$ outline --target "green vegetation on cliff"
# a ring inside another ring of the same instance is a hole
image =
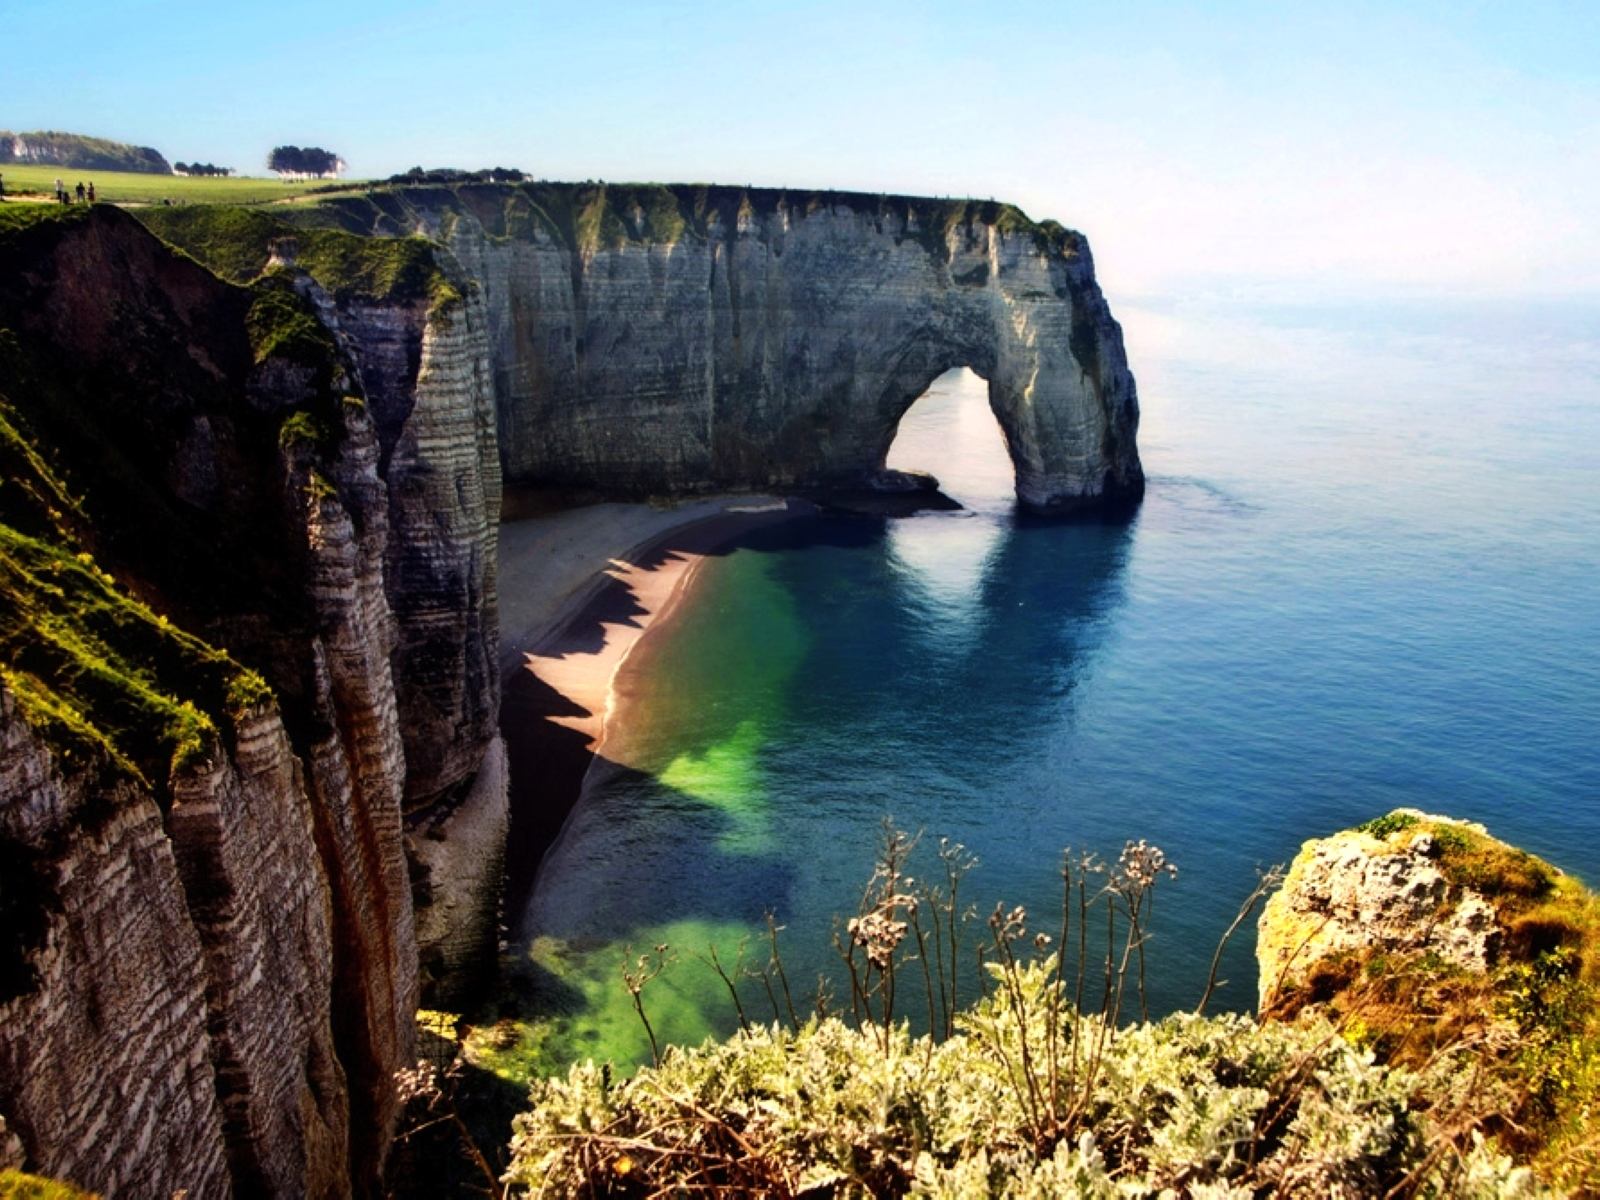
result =
[[[410,228],[409,206],[437,207],[439,199],[448,195],[450,204],[472,214],[492,236],[526,237],[537,227],[551,238],[586,253],[633,244],[671,244],[686,237],[729,237],[742,219],[764,221],[783,209],[793,216],[838,209],[871,218],[894,236],[918,240],[937,256],[946,257],[951,237],[990,226],[1005,235],[1031,237],[1040,250],[1069,257],[1082,251],[1083,237],[1054,221],[1035,221],[1015,206],[990,200],[947,199],[828,190],[752,188],[705,184],[617,183],[560,183],[539,181],[511,183],[452,182],[432,184],[393,184],[358,194],[330,195],[289,215],[298,225],[333,223],[357,233],[380,229],[394,233]]]
[[[532,1084],[530,1109],[517,1118],[508,1180],[531,1195],[647,1196],[701,1188],[737,1194],[965,1197],[1175,1195],[1520,1196],[1596,1192],[1595,1004],[1588,953],[1600,899],[1553,868],[1462,823],[1398,814],[1354,834],[1371,863],[1419,837],[1451,886],[1505,902],[1494,914],[1507,948],[1487,974],[1449,967],[1437,953],[1384,961],[1379,930],[1356,975],[1380,987],[1272,1009],[1261,1018],[1183,1014],[1128,1023],[1122,1015],[1140,989],[1152,889],[1169,867],[1159,849],[1131,842],[1114,868],[1086,856],[1062,860],[1066,892],[1058,938],[1034,928],[1023,910],[996,908],[980,955],[983,996],[951,1008],[959,911],[953,888],[966,866],[959,848],[940,847],[950,884],[909,876],[915,840],[891,832],[856,916],[840,926],[839,953],[848,970],[849,1006],[835,1007],[824,997],[798,1015],[776,966],[717,972],[737,1006],[736,978],[763,980],[773,1022],[757,1024],[749,1000],[737,1008],[742,1032],[725,1041],[659,1048],[654,1063],[631,1077],[589,1061]],[[660,945],[621,973],[640,1021],[651,1031],[650,985],[673,956]],[[1436,1022],[1451,1003],[1475,1009],[1424,1043],[1406,1040],[1406,1028]],[[925,999],[933,1018],[921,1037],[901,1012]],[[1078,932],[1108,928],[1118,933],[1086,956]],[[1313,912],[1319,890],[1290,873]],[[1517,933],[1531,919],[1553,933],[1535,938]],[[1281,877],[1269,872],[1241,915]],[[1382,981],[1421,980],[1389,995]],[[1379,863],[1366,878],[1394,879]]]
[[[1466,822],[1401,809],[1306,847],[1289,873],[1285,896],[1300,891],[1313,899],[1302,905],[1271,903],[1262,921],[1262,945],[1294,948],[1298,959],[1267,997],[1266,1014],[1276,1020],[1293,1020],[1305,1013],[1335,1021],[1346,1037],[1395,1069],[1421,1070],[1440,1057],[1470,1052],[1472,1067],[1432,1100],[1456,1122],[1489,1135],[1555,1185],[1591,1194],[1600,1189],[1600,898],[1576,878]],[[1331,951],[1324,949],[1324,930],[1348,918],[1313,898],[1345,884],[1324,874],[1343,861],[1373,863],[1360,938]],[[1393,927],[1382,906],[1427,893],[1430,877],[1443,879],[1430,908],[1405,931]],[[1461,948],[1480,944],[1487,960],[1478,963]]]
[[[337,355],[337,347],[332,334],[291,287],[270,276],[254,288],[254,297],[245,319],[254,361],[259,364],[275,357],[313,367],[329,362]]]
[[[217,715],[240,712],[269,698],[265,681],[217,649],[180,630],[122,589],[94,560],[74,531],[82,518],[81,508],[20,427],[20,418],[4,395],[0,395],[0,638],[0,676],[22,714],[66,765],[86,765],[103,757],[113,767],[161,793],[169,771],[204,753],[217,737]]]
[[[0,1171],[0,1200],[96,1200],[95,1195],[51,1179],[12,1170]]]
[[[8,203],[0,207],[0,239],[43,224],[72,222],[84,219],[88,210],[82,207],[66,207],[55,204],[35,203]]]
[[[54,131],[38,131],[19,133],[0,131],[0,166],[9,166],[16,163],[73,169],[166,175],[171,173],[170,163],[157,150],[86,135]]]
[[[329,292],[341,298],[355,296],[384,301],[426,300],[437,309],[459,301],[460,293],[440,267],[433,242],[421,237],[363,236],[331,228],[297,227],[262,209],[211,205],[140,210],[136,215],[155,234],[231,282],[246,283],[259,277],[265,269],[273,241],[286,238],[293,240],[296,262]]]
[[[79,534],[88,527],[82,503],[48,462],[4,392],[0,392],[0,688],[64,770],[86,769],[130,779],[146,786],[159,798],[166,795],[170,773],[218,744],[220,716],[240,713],[271,699],[266,681],[219,650],[182,631],[131,594],[96,563]],[[0,1002],[30,989],[37,980],[30,958],[45,933],[45,916],[53,902],[54,885],[36,847],[0,838]],[[32,1191],[33,1182],[14,1180],[17,1195],[66,1196],[65,1191]],[[12,334],[0,329],[0,362],[16,353]]]
[[[591,1062],[532,1086],[532,1110],[517,1119],[509,1181],[532,1196],[670,1195],[695,1185],[736,1194],[861,1196],[1020,1197],[1160,1195],[1436,1195],[1493,1197],[1533,1190],[1528,1173],[1479,1139],[1452,1153],[1416,1097],[1419,1076],[1383,1069],[1328,1025],[1258,1025],[1247,1017],[1180,1015],[1111,1032],[1096,1018],[1076,1015],[1049,958],[1012,971],[991,963],[991,993],[957,1017],[956,1035],[939,1042],[910,1036],[904,1023],[883,1030],[851,1028],[838,1019],[810,1020],[797,1029],[756,1026],[724,1042],[668,1051],[660,1064],[622,1082]],[[1060,1056],[1054,1072],[1041,1067],[1050,1053]]]
[[[183,262],[118,210],[0,205],[0,327],[0,676],[21,713],[66,766],[108,768],[164,796],[169,774],[214,746],[236,716],[271,697],[263,677],[183,626],[201,629],[212,612],[261,612],[281,628],[292,628],[304,599],[276,582],[294,549],[293,526],[279,526],[295,448],[279,444],[286,425],[343,431],[342,368],[333,338],[306,301],[277,276],[237,289]],[[44,268],[64,292],[83,285],[107,252],[128,256],[133,269],[100,285],[74,311],[94,329],[98,313],[140,304],[139,321],[120,321],[85,346],[56,346],[56,333],[34,327],[54,318],[29,300],[27,279]],[[178,295],[203,280],[212,292],[191,309],[149,301],[145,282],[175,269]],[[208,478],[225,471],[228,489],[208,500],[173,489],[178,476]],[[316,438],[315,454],[337,454],[338,437]]]

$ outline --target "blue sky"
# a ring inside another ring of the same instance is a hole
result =
[[[384,175],[413,165],[520,166],[551,178],[695,180],[999,197],[1087,231],[1112,292],[1141,296],[1194,287],[1258,288],[1296,294],[1531,295],[1600,294],[1600,2],[1317,4],[867,4],[399,3],[276,3],[268,5],[0,0],[7,50],[0,127],[73,129],[157,146],[171,158],[214,161],[256,172],[273,143],[321,144],[345,155],[355,175]]]

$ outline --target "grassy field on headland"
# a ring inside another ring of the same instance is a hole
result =
[[[95,183],[97,200],[111,203],[158,204],[167,199],[174,202],[256,204],[286,199],[331,186],[328,180],[282,182],[274,178],[196,177],[125,172],[97,172],[51,165],[9,164],[0,167],[8,200],[28,192],[52,198],[57,177],[72,189],[78,182]],[[366,186],[363,181],[346,181],[351,190]]]

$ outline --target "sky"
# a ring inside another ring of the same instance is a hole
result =
[[[356,177],[426,166],[518,166],[546,179],[679,180],[997,197],[1087,232],[1102,281],[1114,296],[1161,297],[1199,288],[1292,297],[1528,297],[1600,296],[1600,0],[1409,3],[1031,3],[720,3],[303,2],[239,5],[183,0],[0,0],[6,47],[0,129],[57,128],[156,146],[172,160],[203,160],[263,174],[265,153],[276,143],[317,144],[343,154]]]

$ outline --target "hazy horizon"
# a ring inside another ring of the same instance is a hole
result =
[[[257,175],[272,144],[320,144],[345,156],[353,177],[382,177],[414,166],[517,167],[549,179],[663,180],[994,197],[1085,231],[1112,297],[1237,287],[1293,297],[1351,297],[1378,286],[1387,297],[1555,297],[1600,295],[1600,234],[1591,210],[1600,189],[1600,5],[1341,5],[1338,12],[1287,13],[1272,5],[1143,4],[1117,9],[1020,3],[993,17],[937,2],[910,21],[830,3],[753,10],[719,2],[676,11],[636,3],[577,10],[500,3],[312,6],[293,0],[264,12],[95,0],[9,12],[13,77],[0,127],[64,129],[154,146],[173,160],[211,161]]]

